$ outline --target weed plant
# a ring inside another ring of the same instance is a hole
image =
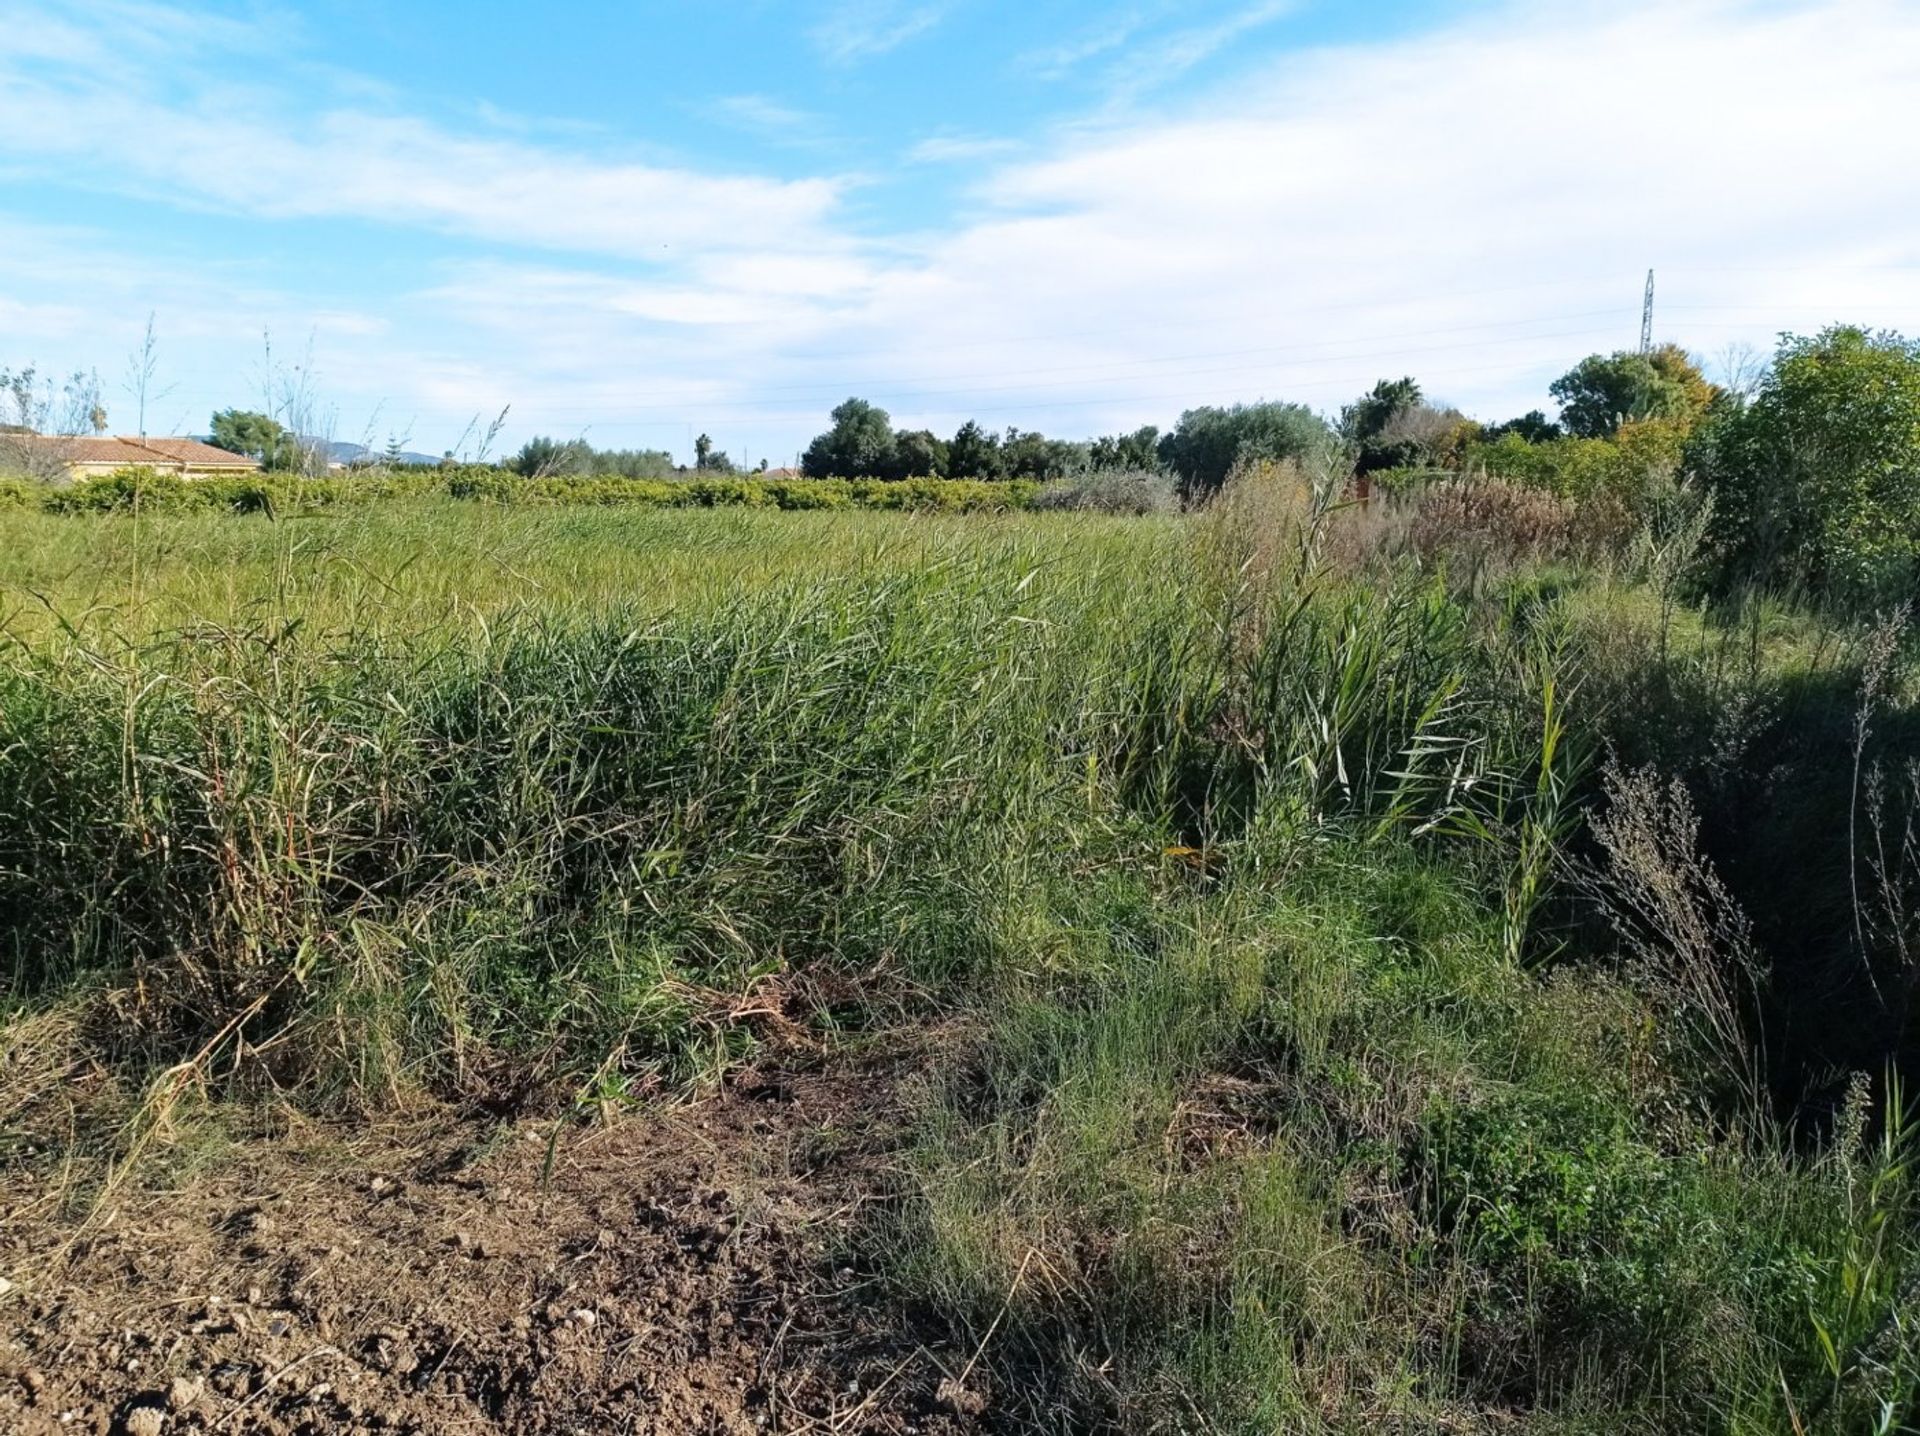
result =
[[[1245,474],[1209,512],[1190,518],[541,509],[426,499],[310,516],[10,512],[0,572],[0,959],[8,1008],[0,1070],[0,1154],[53,1176],[83,1155],[161,1149],[184,1094],[367,1109],[445,1096],[499,1107],[635,1101],[698,1089],[757,1049],[940,1029],[897,1189],[863,1237],[900,1307],[958,1354],[951,1383],[1004,1430],[1895,1432],[1920,1423],[1910,1091],[1911,815],[1901,794],[1915,701],[1911,645],[1785,611],[1695,612],[1667,588],[1537,551],[1456,564],[1286,469]],[[1742,815],[1783,793],[1763,831],[1795,853],[1757,854]],[[1844,1034],[1825,1029],[1815,992],[1851,1013]]]

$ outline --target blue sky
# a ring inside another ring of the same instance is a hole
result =
[[[848,393],[881,401],[900,423],[949,432],[967,417],[1073,436],[1171,421],[1187,406],[1273,396],[1333,408],[1381,376],[1414,373],[1434,396],[1491,419],[1546,403],[1545,383],[1582,353],[1634,342],[1645,268],[1659,269],[1658,331],[1706,356],[1840,318],[1920,331],[1920,5],[1911,0],[1625,0],[1610,3],[1347,4],[1324,0],[1029,0],[760,0],[622,4],[160,3],[156,0],[0,1],[0,365],[100,371],[116,431],[135,426],[124,375],[151,312],[160,355],[150,432],[202,430],[213,407],[261,404],[269,368],[301,386],[319,427],[438,453],[508,404],[507,447],[536,432],[686,452],[703,429],[739,460],[786,462]]]

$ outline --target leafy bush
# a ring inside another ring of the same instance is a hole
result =
[[[1731,411],[1703,432],[1692,456],[1716,495],[1724,582],[1803,586],[1844,598],[1865,599],[1911,591],[1920,580],[1920,341],[1838,325],[1812,337],[1787,337],[1752,403]]]
[[[1238,466],[1253,461],[1304,461],[1327,450],[1333,442],[1333,433],[1319,416],[1302,404],[1263,402],[1226,408],[1208,406],[1184,412],[1176,429],[1159,440],[1159,458],[1179,476],[1183,495],[1189,499],[1203,498],[1219,490]]]
[[[66,513],[112,512],[139,508],[148,510],[185,507],[192,504],[188,482],[175,475],[160,473],[150,468],[132,467],[121,469],[65,487],[48,489],[41,503],[51,511]]]
[[[1160,471],[1134,468],[1100,470],[1045,485],[1034,497],[1031,507],[1044,511],[1086,511],[1139,515],[1176,512],[1181,505],[1172,477]]]
[[[579,478],[523,479],[499,470],[460,474],[447,483],[453,497],[513,504],[626,506],[652,508],[777,508],[789,510],[854,508],[954,512],[1002,511],[1026,507],[1039,487],[1030,481],[995,482],[920,478],[895,481],[839,478],[790,480],[737,477],[661,481]]]
[[[987,481],[973,480],[912,479],[896,482],[852,481],[850,491],[854,505],[862,508],[949,512],[1004,512],[1028,507],[1040,486],[1032,480]]]
[[[0,478],[0,510],[37,508],[41,506],[43,491],[42,486],[27,480]]]
[[[1492,440],[1467,445],[1465,463],[1490,475],[1582,502],[1601,496],[1635,509],[1664,475],[1671,475],[1683,462],[1690,424],[1677,419],[1647,419],[1622,423],[1609,438],[1555,438],[1535,442],[1511,430]]]
[[[1562,404],[1562,424],[1568,433],[1581,438],[1610,438],[1625,424],[1660,418],[1690,425],[1714,403],[1717,393],[1685,350],[1668,343],[1646,354],[1630,351],[1590,356],[1551,385],[1550,392]]]

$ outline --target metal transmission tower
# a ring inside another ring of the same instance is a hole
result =
[[[1654,271],[1650,268],[1647,274],[1643,305],[1640,344],[1640,353],[1644,355],[1651,352],[1654,296]]]

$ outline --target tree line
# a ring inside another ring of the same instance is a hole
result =
[[[1678,486],[1711,511],[1711,558],[1725,582],[1783,583],[1829,592],[1885,594],[1920,590],[1920,343],[1890,332],[1837,324],[1810,336],[1784,336],[1769,363],[1711,382],[1693,356],[1677,345],[1589,355],[1547,386],[1556,413],[1536,409],[1499,423],[1483,423],[1428,398],[1412,376],[1386,379],[1329,415],[1295,402],[1269,401],[1187,409],[1168,432],[1151,426],[1074,442],[1015,427],[996,433],[971,420],[946,439],[926,429],[896,430],[887,411],[857,396],[839,404],[801,458],[804,476],[856,480],[951,479],[1056,481],[1107,474],[1151,475],[1189,504],[1206,500],[1241,464],[1296,461],[1324,475],[1349,475],[1360,492],[1411,488],[1438,478],[1484,476],[1639,515]],[[500,466],[528,478],[660,479],[731,474],[735,465],[702,433],[689,469],[663,450],[599,450],[580,439],[533,438]],[[24,369],[0,372],[0,439],[26,456],[0,466],[34,477],[26,461],[41,453],[24,436],[102,431],[105,421],[97,380],[77,374],[61,388]],[[226,408],[210,419],[210,442],[282,471],[314,468],[317,443],[262,412]]]
[[[895,431],[886,410],[854,397],[832,410],[830,427],[810,443],[801,464],[807,476],[882,479],[917,477],[1058,480],[1110,470],[1147,470],[1169,477],[1186,503],[1205,500],[1243,463],[1284,460],[1349,474],[1363,492],[1476,474],[1550,490],[1572,502],[1614,505],[1632,518],[1681,489],[1682,502],[1711,508],[1709,559],[1724,583],[1782,584],[1839,594],[1901,594],[1920,589],[1920,343],[1892,332],[1836,324],[1812,336],[1784,336],[1769,363],[1709,381],[1698,361],[1679,345],[1588,355],[1547,386],[1557,414],[1536,409],[1502,422],[1484,423],[1428,399],[1414,377],[1386,378],[1330,416],[1296,403],[1272,401],[1191,408],[1164,434],[1154,426],[1073,443],[1014,428],[997,435],[970,421],[946,441],[925,430]]]

